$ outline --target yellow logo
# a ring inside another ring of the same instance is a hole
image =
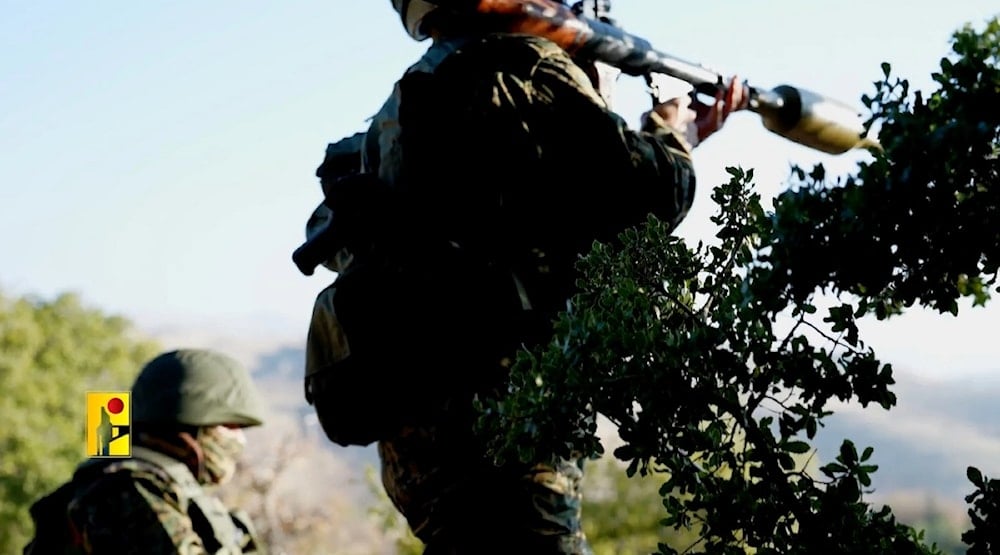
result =
[[[92,458],[131,457],[131,415],[130,392],[86,392],[86,419],[87,441],[86,448],[87,456]]]

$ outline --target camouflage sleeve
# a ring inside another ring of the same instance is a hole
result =
[[[680,133],[664,125],[658,117],[648,118],[640,131],[630,129],[624,119],[610,110],[583,70],[563,51],[554,46],[541,57],[532,74],[533,104],[556,107],[546,113],[546,119],[555,125],[559,138],[569,138],[576,153],[575,159],[586,161],[592,166],[603,166],[605,175],[613,176],[611,202],[607,207],[608,217],[615,223],[634,223],[645,219],[645,214],[651,213],[675,227],[685,217],[693,202],[695,187],[695,177],[689,144]]]
[[[82,538],[87,554],[159,554],[196,555],[208,553],[185,511],[181,509],[177,497],[152,479],[123,476],[111,476],[70,506],[70,518]]]

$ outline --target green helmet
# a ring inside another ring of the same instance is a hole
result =
[[[437,4],[431,1],[423,0],[392,0],[393,8],[400,16],[400,18],[408,34],[417,41],[425,40],[429,35],[422,28],[422,23],[425,16],[438,8]]]
[[[235,360],[218,352],[196,349],[184,349],[161,354],[146,364],[139,374],[132,388],[132,423],[160,424],[180,424],[200,427],[219,425],[256,426],[263,423],[261,402],[256,388],[247,370]]]

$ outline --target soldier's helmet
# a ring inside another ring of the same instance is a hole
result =
[[[398,14],[408,34],[417,41],[425,40],[429,35],[423,30],[422,26],[424,18],[430,13],[438,9],[438,4],[424,0],[392,0],[393,7]]]
[[[178,424],[199,427],[222,425],[245,427],[256,426],[263,424],[263,407],[257,390],[248,371],[233,358],[211,350],[183,349],[160,354],[144,366],[132,386],[132,423],[165,426]]]

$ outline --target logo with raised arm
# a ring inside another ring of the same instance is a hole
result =
[[[86,392],[86,434],[87,438],[86,449],[87,456],[93,458],[118,458],[131,456],[131,416],[130,392]]]

